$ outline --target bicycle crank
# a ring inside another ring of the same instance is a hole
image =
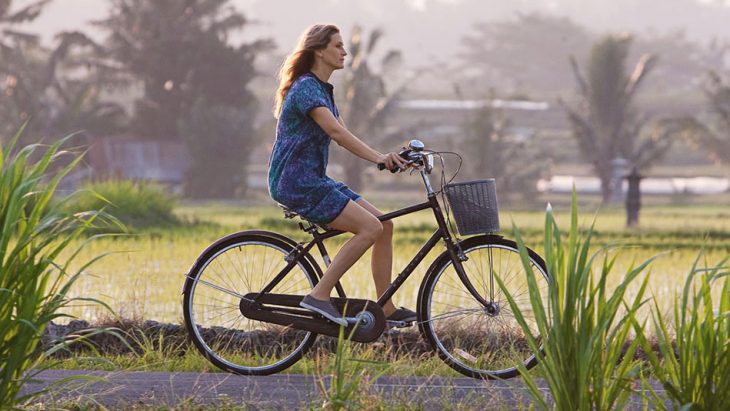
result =
[[[305,296],[284,294],[265,294],[256,302],[252,302],[258,293],[249,293],[242,298],[239,307],[242,314],[247,318],[294,328],[338,338],[340,326],[322,317],[318,314],[300,307],[299,303]],[[360,299],[331,298],[333,303],[339,311],[343,313],[348,322],[344,332],[345,338],[350,338],[354,341],[366,343],[376,341],[386,328],[386,319],[382,308],[373,301]]]

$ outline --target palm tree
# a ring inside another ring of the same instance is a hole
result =
[[[628,160],[628,168],[644,168],[662,157],[671,144],[671,139],[680,127],[675,121],[665,120],[655,123],[649,132],[645,132],[644,126],[648,124],[649,118],[639,114],[632,104],[639,87],[656,63],[656,57],[648,54],[643,54],[630,74],[626,71],[626,61],[632,40],[631,36],[606,36],[595,44],[592,48],[588,62],[587,77],[582,74],[575,59],[571,57],[570,61],[582,100],[578,107],[572,107],[561,100],[581,152],[591,163],[601,183],[602,200],[608,203],[615,188],[611,181],[614,173],[614,161],[619,158]]]
[[[726,164],[730,164],[730,84],[725,81],[715,72],[709,72],[709,79],[705,87],[705,94],[708,101],[708,106],[713,120],[711,126],[701,126],[701,133],[699,134],[704,145],[714,160]]]
[[[392,109],[405,88],[407,81],[390,93],[386,88],[382,72],[385,67],[392,67],[399,64],[402,55],[399,51],[391,50],[387,53],[381,62],[381,73],[377,74],[372,70],[370,62],[372,54],[384,33],[379,29],[375,29],[370,32],[367,42],[363,41],[362,27],[355,25],[350,38],[349,51],[351,58],[347,68],[344,90],[345,102],[342,111],[342,117],[350,130],[355,134],[366,139],[368,144],[389,150],[403,130],[392,130],[386,133],[386,120]],[[363,171],[368,165],[366,161],[348,157],[345,169],[345,180],[352,189],[356,191],[363,189]]]

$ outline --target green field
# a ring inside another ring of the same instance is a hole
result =
[[[185,274],[201,251],[217,238],[239,230],[264,229],[279,231],[298,240],[305,240],[307,235],[299,231],[295,220],[285,220],[275,206],[239,206],[214,204],[180,206],[175,212],[191,224],[176,228],[143,230],[134,234],[96,240],[84,250],[81,261],[102,253],[113,252],[89,269],[86,276],[72,289],[76,295],[98,298],[107,303],[122,317],[180,323],[182,319],[181,292]],[[595,216],[595,235],[594,248],[604,245],[618,245],[610,252],[618,256],[613,278],[618,281],[627,268],[653,256],[657,257],[650,270],[652,292],[664,307],[669,307],[673,294],[683,283],[694,261],[701,252],[708,264],[715,264],[730,253],[730,208],[717,205],[692,206],[680,205],[644,206],[641,216],[641,228],[628,230],[624,226],[625,214],[621,208],[610,208],[597,212],[594,206],[581,207],[582,225],[589,228]],[[398,272],[406,265],[435,227],[431,214],[427,210],[396,220],[394,271]],[[513,238],[511,224],[518,226],[529,246],[541,253],[544,211],[513,211],[504,206],[500,213],[503,236]],[[345,290],[358,290],[350,295],[374,300],[375,294],[370,274],[367,254],[344,278]],[[414,307],[420,281],[429,264],[444,249],[437,246],[396,295],[396,304]],[[76,306],[69,314],[91,321],[110,316],[98,306]],[[558,202],[554,209],[561,227],[568,228],[569,207]],[[334,239],[328,244],[332,255],[339,246],[340,241]],[[386,210],[394,209],[398,204],[384,200],[380,204],[392,204]]]

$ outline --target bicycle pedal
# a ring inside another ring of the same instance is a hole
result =
[[[413,325],[413,321],[401,321],[387,320],[386,323],[389,328],[405,328],[409,327]]]

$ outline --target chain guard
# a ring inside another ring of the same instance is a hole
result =
[[[308,331],[337,338],[340,326],[322,317],[318,314],[298,306],[304,296],[284,294],[266,294],[262,296],[255,302],[253,300],[259,293],[248,293],[241,301],[239,307],[242,314],[247,318]],[[386,319],[382,308],[374,302],[369,300],[357,299],[331,298],[332,302],[340,312],[344,312],[349,323],[344,332],[345,338],[349,338],[354,341],[366,343],[375,341],[382,335],[386,327]]]

